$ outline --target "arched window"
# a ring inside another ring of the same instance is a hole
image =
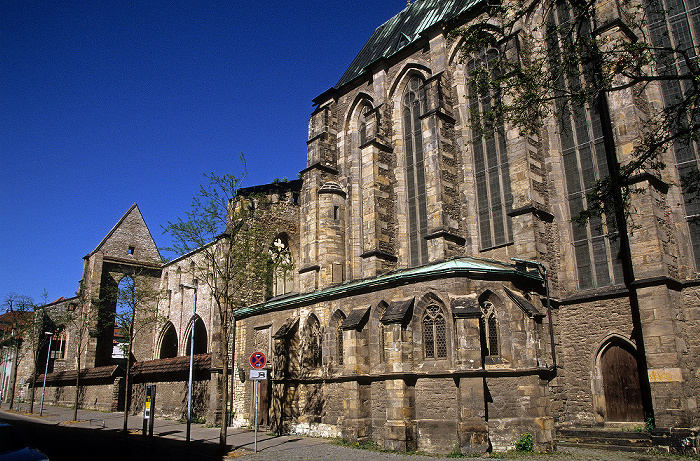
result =
[[[308,319],[304,328],[303,332],[302,367],[311,368],[317,368],[321,366],[322,362],[322,338],[320,324],[316,316],[311,314]]]
[[[342,324],[346,317],[342,312],[338,310],[334,313],[330,323],[331,327],[333,328],[331,338],[330,338],[335,350],[335,360],[338,366],[342,366],[344,363],[344,345]]]
[[[160,346],[159,357],[160,359],[167,358],[172,358],[177,356],[178,350],[178,339],[177,334],[175,328],[171,322],[168,322],[164,329],[164,333],[163,333]]]
[[[447,358],[446,320],[439,306],[432,304],[426,308],[422,321],[423,329],[423,340],[425,352],[425,358]]]
[[[697,19],[698,6],[690,1],[648,0],[643,2],[649,23],[651,43],[660,50],[671,48],[682,50],[693,57],[693,61],[697,62],[696,50],[700,41],[700,23]],[[693,136],[694,142],[675,141],[672,145],[676,166],[681,181],[685,212],[685,217],[688,223],[691,242],[694,255],[696,271],[700,271],[700,219],[700,202],[693,191],[691,179],[700,171],[700,147],[695,136]],[[669,108],[677,106],[687,99],[683,96],[689,93],[696,82],[688,80],[683,81],[670,78],[660,80],[665,105]],[[680,53],[672,54],[665,50],[658,52],[656,58],[658,66],[663,73],[681,75],[687,72],[686,57]],[[678,108],[691,116],[695,111],[693,104],[683,104]]]
[[[269,249],[272,267],[270,294],[271,297],[282,295],[293,291],[293,262],[286,235],[279,235],[273,241]]]
[[[371,108],[364,104],[360,111],[359,120],[359,129],[358,127],[359,135],[359,145],[362,146],[369,140],[369,136],[367,122],[367,116],[370,112]]]
[[[424,100],[423,87],[423,81],[418,77],[412,77],[409,81],[402,99],[402,111],[406,175],[406,184],[408,207],[408,228],[409,266],[417,266],[428,262],[427,242],[425,238],[427,234],[427,213],[424,158],[423,157],[423,147],[422,130],[420,117]]]
[[[600,110],[603,98],[585,103],[568,104],[558,97],[555,102],[566,191],[570,217],[574,218],[587,207],[587,193],[591,191],[597,181],[608,176],[607,154],[604,139],[604,128]],[[573,253],[576,264],[579,288],[584,289],[607,286],[623,282],[622,266],[619,256],[619,239],[610,238],[607,222],[615,218],[611,216],[604,219],[593,217],[585,225],[571,221]],[[556,67],[575,47],[572,36],[563,34],[571,20],[571,12],[568,3],[559,1],[548,19],[547,48],[549,59]],[[553,84],[562,91],[575,91],[585,84],[585,72],[561,74]],[[577,29],[578,35],[591,32]]]
[[[60,360],[65,359],[66,347],[66,335],[64,326],[57,327],[52,339],[51,352],[51,358]]]
[[[492,48],[468,62],[468,77],[470,122],[474,161],[480,245],[482,250],[512,242],[511,218],[506,214],[511,210],[513,200],[511,191],[505,132],[503,120],[491,120],[490,112],[494,99],[501,97],[490,87],[489,82],[495,73],[495,66],[491,66],[498,56],[498,51]]]
[[[190,328],[194,328],[194,355],[203,354],[207,353],[207,331],[203,321],[199,316],[195,316],[194,326],[190,326]],[[190,329],[187,336],[187,342],[185,355],[190,355],[192,337],[190,332],[193,331]]]
[[[484,356],[499,356],[498,328],[497,323],[497,319],[494,305],[489,301],[484,301],[481,306],[482,310],[482,326],[483,336],[482,340],[485,344],[486,348]]]

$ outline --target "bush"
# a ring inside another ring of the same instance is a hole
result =
[[[533,439],[531,434],[527,433],[525,434],[521,434],[520,438],[516,441],[515,448],[517,451],[526,452],[532,452],[534,447]]]

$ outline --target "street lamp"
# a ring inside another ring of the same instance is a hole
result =
[[[191,423],[191,411],[192,395],[193,373],[194,338],[196,306],[197,296],[196,278],[194,281],[195,285],[180,284],[181,289],[187,288],[194,290],[194,295],[192,315],[191,325],[190,346],[189,380],[188,383],[188,406],[187,415],[186,438],[186,442],[190,443]]]
[[[44,332],[44,334],[49,336],[49,342],[47,354],[43,384],[42,395],[40,407],[40,417],[43,413],[43,406],[45,391],[47,372],[48,374],[48,367],[51,350],[51,346],[53,334],[53,332]],[[76,391],[77,393],[77,388]]]

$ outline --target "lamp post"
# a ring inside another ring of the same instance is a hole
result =
[[[53,334],[53,332],[44,332],[44,334],[49,336],[49,343],[47,352],[47,356],[44,375],[43,384],[42,394],[40,408],[40,417],[43,413],[43,406],[45,391],[47,372],[48,374],[48,367],[51,350],[51,346]],[[77,393],[77,388],[76,391]]]
[[[195,285],[179,284],[182,289],[186,288],[194,290],[194,295],[191,324],[190,347],[189,379],[188,384],[188,407],[187,414],[186,437],[186,442],[190,443],[191,425],[191,413],[192,395],[193,373],[194,338],[195,323],[197,292],[196,279],[193,281]]]

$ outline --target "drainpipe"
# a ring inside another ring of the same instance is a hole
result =
[[[556,357],[554,336],[553,323],[551,311],[551,304],[548,279],[547,270],[543,263],[526,260],[518,258],[512,257],[511,260],[535,267],[544,279],[546,295],[546,302],[547,314],[549,321],[549,325],[550,345],[552,360],[552,365],[548,369],[556,374],[557,362]]]

